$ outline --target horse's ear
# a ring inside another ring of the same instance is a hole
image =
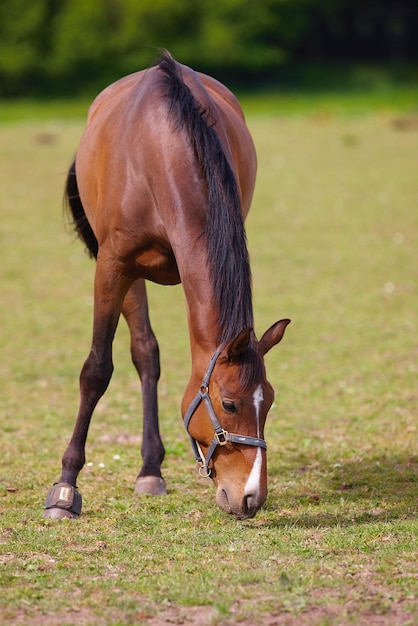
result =
[[[258,343],[258,350],[261,355],[265,355],[271,348],[280,342],[283,337],[285,330],[287,326],[291,321],[290,319],[284,319],[277,322],[270,327],[264,334]]]
[[[249,344],[251,336],[253,332],[253,328],[249,327],[240,332],[235,338],[226,345],[225,350],[228,361],[234,361],[245,351]]]

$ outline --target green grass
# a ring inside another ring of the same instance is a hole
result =
[[[322,89],[315,91],[305,91],[291,90],[284,88],[275,90],[271,93],[263,93],[260,97],[244,94],[239,98],[247,114],[265,114],[293,116],[319,116],[323,118],[335,115],[347,117],[369,114],[377,111],[389,113],[418,113],[418,88],[411,86],[399,88],[385,86],[381,88],[369,90],[357,89],[347,92],[337,89]]]
[[[376,112],[418,114],[418,87],[414,81],[398,85],[389,80],[376,81],[367,74],[359,84],[352,84],[346,89],[335,86],[325,86],[314,89],[294,89],[284,85],[268,89],[261,88],[259,94],[242,88],[239,99],[248,115],[320,116],[322,118],[335,115],[342,116],[359,116]],[[85,119],[92,98],[80,97],[71,99],[52,98],[43,100],[36,99],[0,100],[0,123],[19,121],[40,121]]]
[[[216,508],[213,485],[197,477],[187,436],[178,410],[190,367],[182,288],[150,287],[150,310],[162,353],[160,400],[162,430],[167,452],[164,471],[170,493],[166,499],[136,498],[132,491],[139,466],[140,420],[138,381],[129,360],[127,330],[121,323],[115,342],[115,375],[92,421],[87,448],[88,462],[78,481],[84,499],[83,514],[78,521],[57,523],[41,518],[45,493],[59,474],[60,461],[77,409],[79,369],[88,351],[91,330],[93,265],[65,229],[61,206],[63,182],[81,133],[87,104],[77,104],[77,115],[67,114],[73,103],[52,108],[0,108],[1,120],[15,120],[0,125],[0,246],[1,253],[0,366],[0,513],[0,622],[14,624],[155,624],[164,622],[230,624],[404,625],[417,623],[418,363],[417,175],[418,133],[413,126],[402,131],[393,126],[393,118],[414,109],[406,107],[369,106],[365,113],[352,115],[351,101],[342,97],[323,115],[305,99],[298,115],[272,115],[269,102],[248,105],[248,119],[259,153],[258,185],[247,227],[254,279],[254,303],[258,335],[280,316],[293,318],[283,343],[266,358],[269,377],[277,391],[266,432],[269,448],[269,495],[266,505],[253,521],[238,522]]]

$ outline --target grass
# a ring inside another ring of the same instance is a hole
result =
[[[60,198],[66,172],[83,128],[84,103],[74,105],[78,114],[68,115],[68,104],[53,109],[0,106],[1,264],[0,467],[0,622],[14,624],[148,624],[175,623],[327,625],[362,624],[412,625],[417,619],[417,524],[418,466],[417,433],[418,306],[416,253],[418,240],[416,163],[418,134],[414,126],[399,131],[392,119],[414,110],[407,106],[369,106],[358,110],[341,95],[333,107],[314,106],[302,99],[298,115],[289,115],[284,103],[279,116],[268,101],[247,103],[248,119],[259,153],[258,185],[247,227],[254,279],[254,303],[258,335],[280,316],[293,318],[283,343],[266,358],[269,376],[276,389],[276,400],[265,432],[269,445],[269,495],[266,505],[253,521],[239,522],[217,510],[212,485],[196,476],[192,454],[178,413],[190,366],[182,289],[150,286],[150,311],[161,349],[163,373],[160,388],[161,425],[167,451],[164,470],[170,493],[166,499],[136,498],[132,492],[139,465],[140,423],[138,384],[129,360],[127,331],[121,323],[115,343],[115,374],[92,422],[87,448],[88,462],[78,481],[84,500],[83,516],[75,522],[54,523],[41,517],[46,491],[59,474],[60,458],[73,425],[77,405],[79,369],[90,345],[93,265],[64,229]]]
[[[247,114],[252,115],[264,115],[307,116],[318,115],[323,117],[335,115],[346,117],[363,115],[378,112],[395,113],[418,113],[418,89],[414,75],[403,82],[396,82],[384,73],[381,77],[378,71],[363,69],[355,77],[337,73],[338,79],[330,83],[325,82],[317,88],[297,89],[284,84],[269,88],[260,87],[259,94],[241,87],[238,96]],[[94,96],[89,97],[34,99],[10,99],[0,100],[0,123],[22,121],[78,120],[85,118],[90,104]]]

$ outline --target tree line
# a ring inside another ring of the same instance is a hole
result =
[[[401,0],[286,0],[0,0],[0,96],[60,93],[68,94],[94,90],[123,75],[148,66],[156,59],[158,47],[166,47],[182,62],[219,77],[237,81],[264,79],[273,81],[279,70],[296,62],[348,60],[352,59],[409,61],[418,59],[418,41],[414,34],[418,25],[418,12],[413,1]]]

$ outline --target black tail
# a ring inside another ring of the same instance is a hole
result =
[[[98,243],[95,235],[88,221],[80,197],[77,182],[75,168],[75,160],[70,168],[66,182],[65,195],[64,199],[72,215],[74,230],[79,238],[84,242],[91,257],[97,258],[98,250]]]

